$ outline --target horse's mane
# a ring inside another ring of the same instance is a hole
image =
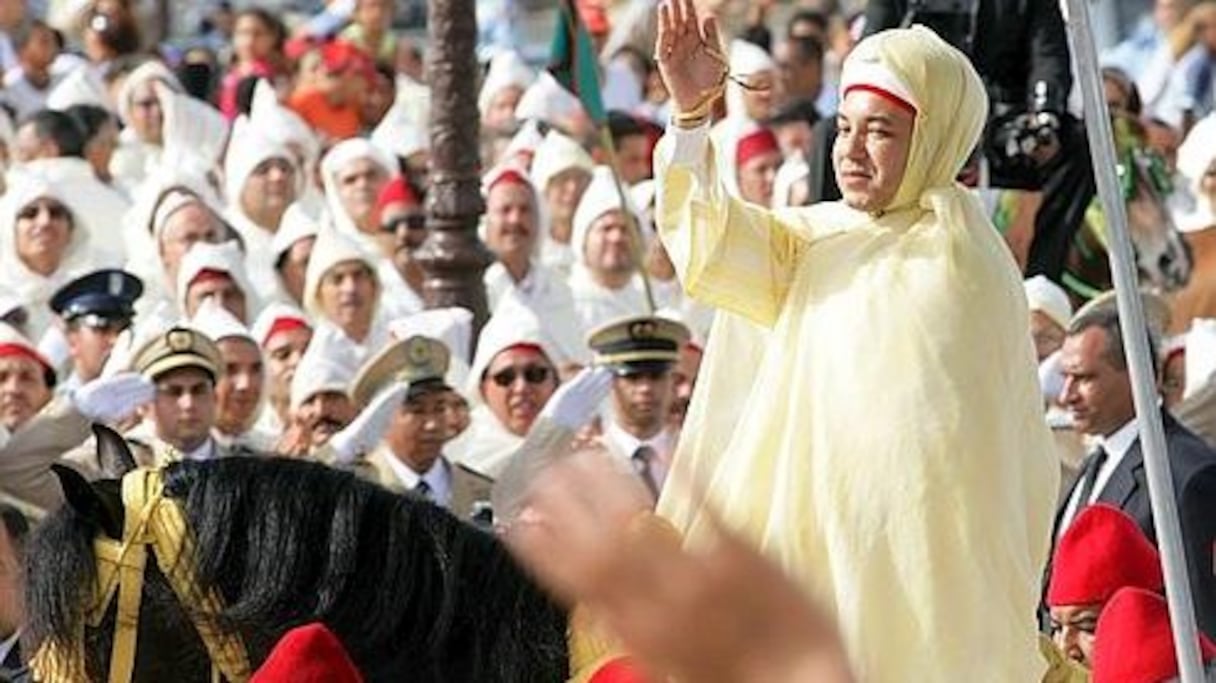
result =
[[[323,621],[339,636],[368,680],[467,681],[562,681],[568,677],[565,615],[523,574],[495,537],[466,524],[432,504],[395,494],[343,472],[313,463],[279,459],[233,458],[204,463],[184,462],[168,468],[165,493],[181,502],[196,539],[198,580],[204,588],[217,588],[226,601],[225,619],[244,637],[255,665],[285,630],[308,621]],[[100,526],[66,505],[35,534],[27,557],[30,642],[77,633],[96,578],[91,543]],[[102,625],[106,635],[86,638],[91,670],[99,672],[108,656],[108,625]],[[150,569],[145,595],[145,615],[161,601],[176,602],[172,595],[157,597],[156,583],[164,588],[163,578]],[[144,660],[147,641],[161,638],[141,618],[140,661]],[[193,631],[193,627],[174,623],[177,630]],[[158,657],[169,657],[163,647],[155,648]],[[173,617],[154,617],[155,625]]]

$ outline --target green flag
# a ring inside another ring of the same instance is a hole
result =
[[[591,38],[580,18],[572,0],[560,0],[558,23],[554,35],[548,69],[555,79],[578,98],[594,124],[600,127],[607,119],[600,89],[597,60]]]

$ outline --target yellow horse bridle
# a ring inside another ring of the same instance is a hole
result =
[[[118,601],[108,683],[129,683],[134,672],[139,616],[147,555],[150,546],[160,569],[195,626],[210,656],[213,681],[245,682],[250,678],[250,666],[246,649],[239,635],[223,630],[217,620],[224,604],[215,591],[203,591],[197,583],[195,547],[180,504],[164,496],[163,470],[143,468],[127,473],[122,480],[122,497],[125,513],[123,536],[121,542],[103,537],[94,539],[94,551],[97,561],[97,582],[94,600],[87,615],[88,625],[94,628],[99,626],[116,594]],[[86,679],[83,625],[68,643],[51,638],[42,644],[29,663],[36,680],[46,683],[68,683]]]

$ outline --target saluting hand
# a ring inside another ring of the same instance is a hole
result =
[[[702,104],[710,91],[724,82],[727,68],[720,54],[721,42],[716,19],[712,16],[706,17],[703,22],[699,20],[693,0],[664,0],[659,8],[659,21],[655,57],[660,73],[678,111],[688,112]]]

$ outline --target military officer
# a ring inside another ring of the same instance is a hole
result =
[[[60,385],[60,392],[69,391],[99,376],[118,335],[130,326],[134,315],[134,305],[144,291],[140,278],[122,270],[106,269],[92,272],[71,281],[59,289],[50,300],[50,306],[58,318],[71,360],[71,374]]]
[[[405,385],[404,397],[389,421],[380,443],[367,457],[379,482],[390,490],[422,496],[448,509],[462,519],[483,521],[488,509],[493,480],[462,465],[450,462],[442,453],[447,434],[446,421],[447,396],[452,389],[445,380],[450,360],[449,349],[439,340],[421,336],[411,336],[390,346],[367,362],[356,377],[352,386],[352,396],[360,410],[366,409],[377,395],[390,386]]]
[[[674,396],[673,368],[679,359],[680,351],[690,338],[690,331],[681,323],[661,317],[643,316],[616,320],[592,332],[588,341],[595,354],[594,364],[610,368],[614,374],[609,414],[604,422],[602,438],[609,451],[628,460],[656,500],[664,482],[675,445],[675,433],[669,426],[668,417]]]

